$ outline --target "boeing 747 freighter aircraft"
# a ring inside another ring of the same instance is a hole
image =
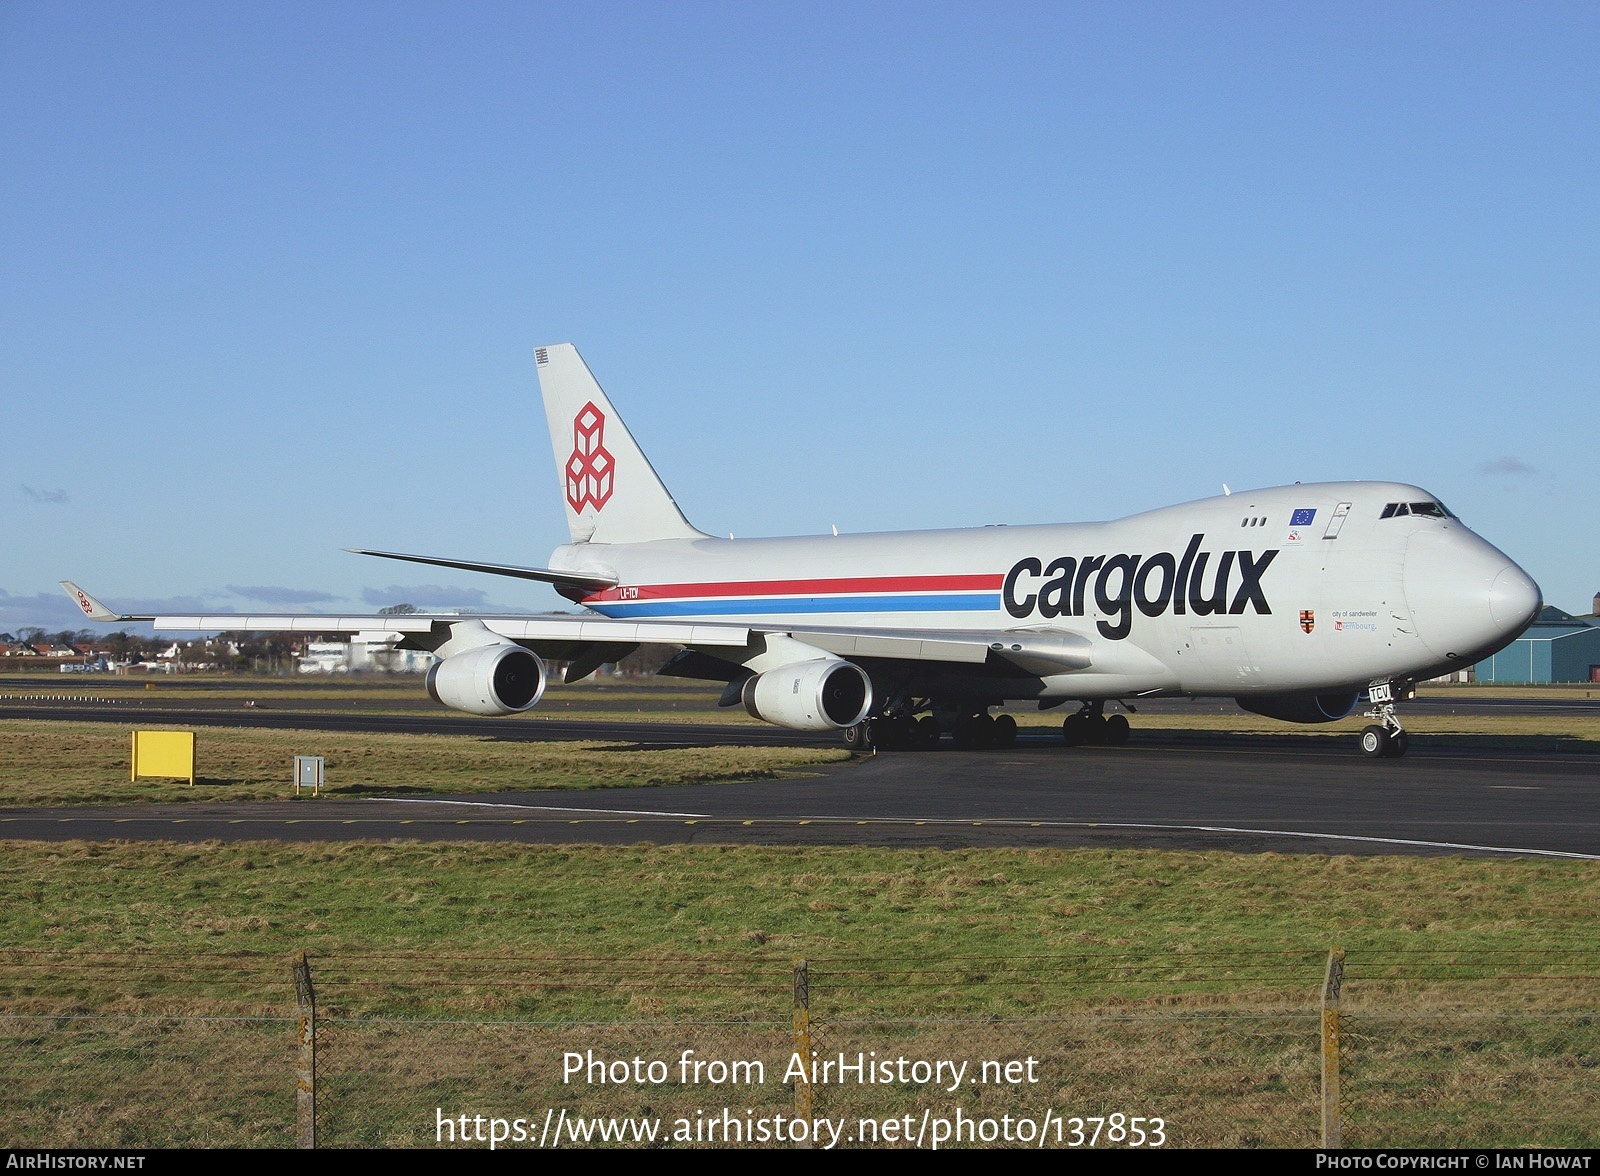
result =
[[[67,580],[62,585],[92,621],[152,621],[158,630],[395,633],[401,647],[435,652],[426,688],[443,705],[480,715],[506,715],[535,707],[547,687],[546,659],[564,661],[569,684],[646,643],[682,646],[662,673],[725,683],[721,702],[783,727],[808,731],[840,730],[852,746],[934,747],[947,732],[957,747],[1006,746],[1017,734],[1013,717],[989,712],[1022,702],[1046,709],[1077,702],[1061,727],[1067,744],[1126,742],[1130,724],[1106,705],[1162,696],[1226,696],[1253,713],[1302,724],[1337,720],[1367,702],[1361,749],[1369,756],[1403,756],[1407,740],[1395,710],[1417,681],[1469,666],[1509,644],[1534,620],[1541,590],[1511,559],[1468,529],[1432,494],[1407,484],[1362,482],[1297,485],[1224,495],[1109,522],[746,540],[708,536],[689,524],[574,347],[563,343],[534,352],[572,540],[541,569],[367,550],[364,554],[549,583],[599,617],[502,615],[264,615],[134,616],[115,613]]]

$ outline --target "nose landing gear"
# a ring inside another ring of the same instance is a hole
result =
[[[1395,706],[1396,686],[1391,681],[1369,685],[1368,692],[1371,709],[1364,712],[1364,716],[1379,721],[1364,728],[1360,735],[1361,752],[1368,758],[1398,758],[1405,755],[1408,747],[1408,736],[1398,720]],[[1403,686],[1399,693],[1406,694]]]

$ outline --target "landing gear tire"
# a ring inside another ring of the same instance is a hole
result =
[[[1104,741],[1109,745],[1116,746],[1126,745],[1129,741],[1131,733],[1130,723],[1125,716],[1119,714],[1106,717],[1103,730]]]
[[[862,722],[843,729],[842,734],[844,745],[852,751],[865,751],[870,749],[874,746],[872,725],[867,722]]]
[[[1068,746],[1082,746],[1095,741],[1096,725],[1091,715],[1080,712],[1069,716],[1064,720],[1062,728],[1064,740]]]
[[[911,747],[919,749],[930,750],[937,747],[941,732],[937,719],[930,715],[917,720],[912,729]]]
[[[873,720],[873,730],[876,744],[881,749],[904,751],[913,748],[914,719],[904,716]]]
[[[1414,684],[1407,680],[1369,683],[1368,697],[1372,707],[1363,713],[1365,717],[1378,720],[1377,724],[1366,726],[1361,733],[1361,748],[1364,755],[1370,758],[1398,758],[1405,755],[1408,747],[1408,736],[1396,717],[1396,700],[1414,696]]]
[[[999,748],[1009,747],[1014,744],[1017,732],[1017,725],[1015,719],[1008,714],[1002,714],[993,717],[992,740],[992,746]]]
[[[953,746],[958,750],[968,750],[977,745],[977,737],[976,722],[971,718],[963,718],[956,721],[951,730]]]

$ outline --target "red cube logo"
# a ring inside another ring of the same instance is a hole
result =
[[[574,448],[565,467],[565,484],[567,501],[574,511],[580,512],[588,505],[599,511],[609,499],[614,489],[615,461],[603,444],[604,414],[590,401],[574,417]]]

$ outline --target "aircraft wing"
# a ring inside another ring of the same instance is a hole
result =
[[[101,623],[149,622],[162,631],[233,631],[327,633],[391,632],[403,635],[407,645],[430,650],[450,640],[452,627],[468,621],[546,656],[578,659],[602,646],[609,652],[639,644],[667,644],[712,650],[751,647],[764,635],[781,634],[844,658],[981,664],[998,655],[1029,673],[1060,673],[1089,667],[1092,642],[1074,634],[1028,630],[996,631],[949,631],[791,625],[743,625],[651,619],[631,621],[576,616],[511,614],[313,614],[225,613],[146,615],[123,614],[111,609],[69,580],[60,584],[88,619]]]
[[[563,615],[402,613],[352,614],[273,614],[269,613],[123,614],[111,609],[69,580],[60,584],[89,619],[101,623],[146,622],[163,631],[346,633],[379,631],[447,637],[450,625],[476,621],[494,633],[520,643],[562,642],[567,643],[661,643],[724,646],[742,646],[748,642],[750,629],[742,626],[642,621],[637,622]]]

